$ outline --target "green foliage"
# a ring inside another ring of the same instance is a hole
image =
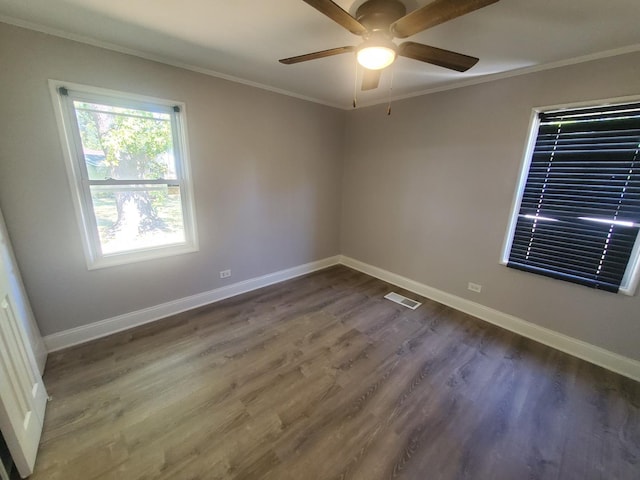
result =
[[[150,179],[161,178],[167,174],[167,157],[172,151],[171,125],[169,120],[151,112],[76,102],[76,114],[84,148],[104,152],[107,176],[120,179]]]

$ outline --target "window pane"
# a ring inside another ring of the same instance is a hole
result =
[[[102,180],[110,178],[123,180],[176,179],[176,174],[170,114],[91,103],[73,101],[78,123],[85,161],[90,180]]]
[[[101,246],[103,255],[181,243],[185,242],[185,233],[183,220],[180,187],[163,185],[117,186],[91,186],[91,192]]]

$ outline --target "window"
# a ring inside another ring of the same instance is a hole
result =
[[[197,247],[188,163],[185,144],[184,105],[168,101],[136,96],[123,93],[51,81],[52,93],[59,118],[67,160],[69,177],[83,237],[83,242],[89,268],[94,268],[195,251]]]
[[[622,104],[546,111],[538,114],[534,122],[527,160],[503,256],[507,266],[608,291],[632,294],[638,279],[640,214],[640,103]]]

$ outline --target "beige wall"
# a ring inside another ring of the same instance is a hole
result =
[[[640,52],[434,94],[394,103],[392,116],[386,117],[383,105],[351,112],[348,116],[344,182],[341,250],[344,254],[423,283],[632,358],[640,359],[640,298],[607,293],[510,269],[499,264],[533,107],[640,94]],[[482,284],[482,293],[476,294],[467,290],[468,281]]]
[[[345,112],[129,56],[2,24],[0,26],[0,204],[33,307],[43,334],[49,334],[209,290],[339,253],[340,186]],[[47,82],[51,78],[186,102],[200,247],[197,253],[90,271],[86,268]],[[218,271],[229,268],[233,271],[232,279],[220,281]]]

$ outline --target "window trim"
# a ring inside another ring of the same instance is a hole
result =
[[[184,102],[164,99],[58,80],[49,79],[49,87],[56,119],[77,223],[80,229],[81,239],[87,267],[90,270],[195,252],[199,250],[195,210],[186,121],[186,106]],[[95,102],[107,98],[120,106],[170,112],[176,167],[179,177],[176,182],[181,188],[185,242],[110,254],[102,254],[100,241],[93,210],[86,167],[79,159],[84,158],[81,142],[73,110],[69,101],[65,102],[58,90],[62,87],[74,92],[74,98],[79,97]],[[179,107],[179,114],[175,115],[174,107]]]
[[[513,197],[511,210],[499,263],[506,267],[509,259],[519,213],[536,143],[540,120],[539,116],[541,112],[602,106],[617,104],[640,102],[640,95],[630,96],[546,106],[532,108],[529,125],[528,136],[521,163],[519,178]],[[640,232],[639,232],[627,265],[623,279],[617,292],[629,296],[634,295],[640,282]]]

